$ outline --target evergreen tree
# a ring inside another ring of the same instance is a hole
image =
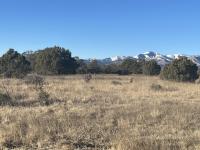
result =
[[[170,80],[183,81],[193,81],[197,79],[198,77],[198,72],[197,74],[198,69],[197,65],[192,62],[192,61],[185,57],[180,57],[182,58],[176,59],[171,63],[165,66],[161,73],[161,78],[164,79]]]
[[[120,69],[120,66],[117,64],[108,64],[110,65],[105,65],[104,72],[104,73],[109,74],[115,74],[119,73]]]
[[[25,76],[30,70],[30,64],[23,55],[22,55],[13,49],[9,49],[7,53],[3,55],[0,59],[0,73],[5,75],[5,77],[12,77],[21,78]]]
[[[148,75],[156,75],[160,74],[161,69],[160,65],[158,65],[156,61],[152,60],[148,61],[145,61],[143,65],[143,69],[141,70],[143,70],[143,74]]]
[[[94,60],[90,62],[87,66],[87,72],[90,73],[101,73],[102,70],[100,65],[98,64],[97,60]]]
[[[142,72],[142,63],[134,59],[128,58],[130,59],[126,59],[122,62],[121,69],[123,70],[127,70],[129,74],[141,74]]]
[[[35,57],[35,64],[34,68],[37,73],[42,74],[74,74],[78,66],[75,59],[71,57],[71,53],[70,51],[60,47],[58,47],[54,46],[56,47],[47,48],[43,50],[37,51]]]

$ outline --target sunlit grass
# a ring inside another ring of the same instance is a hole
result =
[[[2,148],[34,149],[73,149],[77,148],[98,149],[116,149],[120,150],[141,149],[151,150],[158,149],[200,149],[200,116],[200,85],[191,83],[181,83],[165,81],[161,80],[157,77],[137,76],[96,75],[88,84],[83,80],[82,76],[66,76],[46,77],[44,89],[50,96],[51,99],[56,101],[51,105],[42,107],[38,101],[38,94],[33,85],[27,85],[24,81],[12,79],[10,80],[1,80],[0,82],[4,84],[6,88],[1,88],[1,93],[7,91],[13,99],[18,102],[18,106],[2,106],[0,109],[0,144]],[[152,85],[156,87],[159,85],[159,89],[154,89]]]

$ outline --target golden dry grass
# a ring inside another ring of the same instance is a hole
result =
[[[45,89],[50,95],[51,99],[56,100],[54,104],[47,106],[40,106],[38,102],[38,91],[35,90],[33,85],[26,85],[24,81],[15,79],[7,80],[0,79],[0,83],[5,85],[12,98],[22,104],[17,106],[4,106],[0,107],[0,147],[3,149],[9,148],[24,149],[101,149],[124,150],[156,150],[168,149],[172,150],[185,149],[200,149],[200,85],[189,83],[181,83],[162,81],[157,77],[135,76],[97,75],[88,83],[84,82],[81,76],[64,76],[46,77]],[[1,92],[5,92],[5,88],[1,88]],[[129,83],[131,77],[133,82]]]

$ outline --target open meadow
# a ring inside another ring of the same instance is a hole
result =
[[[75,75],[73,76],[50,76],[44,77],[45,81],[42,93],[37,90],[34,84],[27,84],[24,80],[16,79],[0,79],[1,87],[1,92],[9,96],[11,102],[0,106],[0,147],[3,149],[64,149],[99,149],[122,150],[173,150],[200,149],[200,85],[193,83],[182,83],[160,80],[159,77],[140,76],[96,75],[89,82],[85,82],[82,75]],[[46,99],[44,103],[42,99]]]

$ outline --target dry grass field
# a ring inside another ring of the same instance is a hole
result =
[[[88,84],[83,80],[82,76],[61,76],[45,77],[44,91],[48,93],[52,102],[50,105],[41,105],[38,99],[38,91],[30,84],[26,84],[23,80],[11,79],[1,79],[1,93],[8,93],[17,104],[12,106],[0,106],[0,145],[1,149],[53,149],[64,150],[71,149],[130,150],[173,150],[200,149],[200,85],[192,83],[179,83],[160,80],[158,77],[135,76],[97,75]],[[129,81],[132,77],[132,82]]]

